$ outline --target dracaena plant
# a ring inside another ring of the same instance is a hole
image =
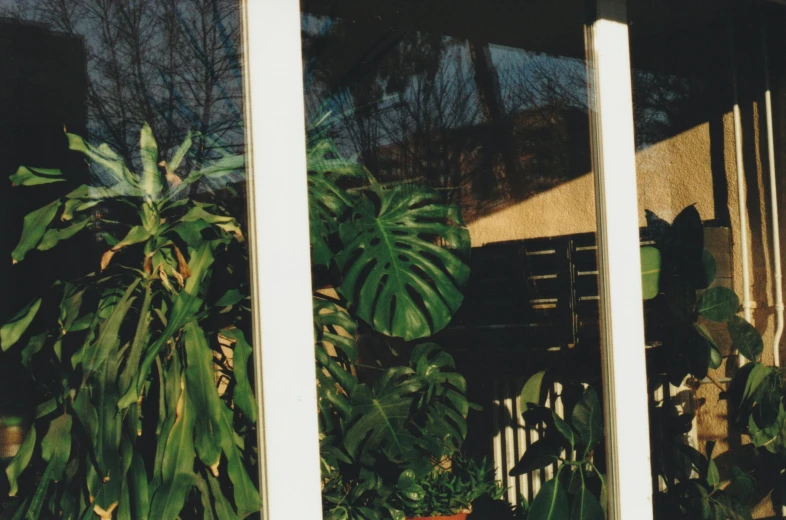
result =
[[[244,287],[210,284],[213,279],[229,280],[231,270],[244,272],[243,234],[230,206],[209,193],[201,202],[187,193],[189,185],[216,189],[243,173],[243,156],[226,154],[184,172],[192,136],[167,158],[160,154],[148,124],[140,129],[139,172],[134,171],[107,145],[94,146],[76,135],[67,134],[69,148],[84,155],[94,179],[25,216],[21,239],[11,255],[19,263],[34,249],[46,251],[86,230],[102,236],[105,249],[94,259],[82,258],[97,268],[83,277],[58,282],[42,295],[32,295],[30,303],[0,329],[1,351],[20,350],[22,362],[46,399],[37,405],[34,424],[19,451],[6,470],[12,494],[18,496],[15,518],[83,518],[154,519],[182,517],[242,518],[260,509],[260,498],[250,472],[256,461],[254,431],[257,412],[247,370],[251,348],[245,336],[247,309]],[[10,179],[21,190],[34,190],[36,185],[61,182],[68,176],[63,171],[22,166]],[[65,247],[58,254],[86,253]]]
[[[465,379],[455,371],[453,358],[434,343],[422,341],[445,327],[461,304],[468,275],[469,234],[456,207],[445,203],[439,193],[418,183],[382,185],[363,165],[344,157],[329,136],[330,113],[309,129],[308,153],[312,264],[315,272],[314,321],[325,519],[404,519],[404,514],[393,501],[399,476],[407,470],[419,478],[430,473],[438,462],[457,453],[466,435],[466,416],[469,410]],[[397,338],[415,344],[408,363],[380,369],[376,377],[358,377],[356,337],[360,328],[369,334]]]

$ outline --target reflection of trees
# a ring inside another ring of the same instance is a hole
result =
[[[710,96],[705,82],[697,79],[637,70],[633,73],[634,115],[636,134],[636,144],[639,149],[662,141],[697,124],[708,120]]]
[[[93,139],[107,142],[129,159],[133,156],[141,122],[148,121],[162,149],[171,149],[182,141],[183,133],[189,128],[199,132],[205,138],[198,143],[195,160],[200,162],[202,155],[218,144],[238,146],[242,144],[242,84],[238,55],[240,31],[237,1],[231,0],[18,0],[12,8],[5,8],[0,14],[42,23],[55,30],[83,38],[87,50],[89,130]]]
[[[486,43],[377,27],[362,23],[305,16],[304,21],[304,50],[307,67],[307,110],[315,120],[325,113],[339,114],[331,136],[348,155],[355,155],[383,181],[423,180],[444,191],[450,199],[461,202],[468,217],[478,216],[498,205],[521,199],[573,176],[589,171],[584,68],[581,61],[512,50],[504,53]]]

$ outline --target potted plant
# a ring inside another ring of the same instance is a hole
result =
[[[419,478],[413,470],[403,471],[397,480],[396,493],[391,502],[406,515],[407,520],[465,520],[472,509],[472,504],[482,497],[488,497],[494,500],[500,499],[505,489],[495,480],[494,468],[484,460],[480,462],[458,455],[437,464],[432,471]]]
[[[416,183],[381,184],[368,170],[354,160],[345,159],[329,137],[329,127],[336,119],[328,113],[308,130],[308,177],[314,295],[314,323],[323,483],[324,517],[331,520],[382,519],[404,520],[404,513],[392,503],[400,473],[411,470],[419,479],[433,470],[434,462],[456,455],[466,435],[466,417],[470,409],[464,378],[456,371],[453,356],[427,339],[448,324],[463,300],[462,290],[468,278],[469,234],[455,205],[446,204],[438,191]],[[359,367],[357,338],[360,334],[384,343],[395,341],[402,353],[409,351],[408,361]]]
[[[257,410],[247,371],[251,349],[246,339],[248,308],[242,278],[246,263],[242,232],[229,204],[213,192],[243,173],[244,156],[215,152],[209,161],[196,165],[189,157],[191,135],[174,151],[159,150],[149,125],[142,125],[135,169],[105,144],[93,146],[77,135],[66,134],[70,149],[83,155],[91,170],[92,183],[76,187],[25,217],[21,239],[12,254],[15,264],[37,251],[46,252],[86,230],[99,237],[102,252],[93,258],[82,248],[62,249],[59,255],[76,254],[82,259],[86,274],[57,282],[43,294],[31,294],[29,303],[0,328],[0,347],[5,356],[16,355],[36,384],[37,405],[32,426],[5,472],[16,500],[14,518],[157,518],[194,517],[242,518],[261,509],[261,499],[249,471],[255,461],[255,423]],[[43,184],[66,183],[68,172],[22,166],[10,179],[18,189],[27,190]],[[201,186],[202,195],[188,194],[188,186]],[[216,387],[219,375],[231,384]]]

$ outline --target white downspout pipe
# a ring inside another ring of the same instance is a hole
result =
[[[738,75],[736,59],[736,51],[734,35],[733,17],[730,12],[730,22],[729,26],[730,34],[730,53],[733,81],[733,115],[737,177],[739,216],[742,271],[743,297],[743,314],[746,321],[752,322],[752,302],[750,294],[751,277],[750,272],[749,247],[745,176],[743,156],[742,127],[739,102],[738,83]],[[747,362],[743,356],[739,354],[738,358],[740,367]]]
[[[780,367],[780,342],[784,329],[784,323],[783,278],[781,264],[781,254],[779,224],[778,199],[777,192],[775,154],[773,120],[768,58],[765,26],[762,18],[760,16],[760,24],[763,44],[765,101],[769,169],[770,183],[773,262],[775,296],[776,326],[773,341],[773,362],[776,367]]]
[[[759,11],[759,19],[762,42],[764,69],[764,86],[767,135],[768,156],[770,183],[772,230],[773,265],[775,293],[776,327],[773,340],[773,362],[776,367],[780,367],[780,351],[779,346],[784,328],[784,306],[783,297],[781,259],[776,174],[774,136],[768,55],[765,25],[761,11]],[[786,518],[786,504],[782,504],[780,510],[780,518]],[[782,470],[780,475],[782,479],[786,476]]]

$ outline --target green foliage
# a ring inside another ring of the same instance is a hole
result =
[[[214,297],[211,281],[215,276],[230,280],[234,262],[244,263],[243,236],[229,204],[210,194],[204,202],[183,192],[183,187],[201,180],[216,188],[244,166],[242,156],[222,156],[180,177],[175,171],[183,165],[191,143],[190,134],[166,165],[147,124],[140,131],[140,173],[134,173],[108,145],[95,146],[67,133],[70,149],[82,153],[91,167],[95,184],[81,186],[26,216],[22,236],[12,255],[19,262],[34,250],[47,251],[87,229],[97,235],[99,226],[107,247],[101,258],[89,259],[81,249],[68,249],[101,269],[76,279],[57,283],[0,328],[2,351],[18,350],[25,365],[47,399],[39,404],[33,428],[6,472],[14,492],[19,488],[16,516],[28,518],[176,518],[185,510],[201,510],[206,517],[242,518],[260,509],[260,498],[250,472],[257,459],[254,450],[256,407],[247,371],[250,348],[241,329],[249,322],[243,287],[229,287],[235,297]],[[10,179],[18,186],[34,186],[58,181],[67,176],[59,171],[22,167]],[[230,382],[221,393],[215,383],[219,375]],[[234,371],[224,351],[232,351]]]
[[[390,501],[394,508],[401,511],[409,518],[443,515],[447,516],[463,512],[471,511],[471,505],[482,496],[489,496],[493,501],[501,498],[504,490],[495,480],[493,466],[484,461],[479,462],[461,457],[453,457],[448,470],[439,465],[420,479],[412,469],[402,472],[397,481],[395,494]]]
[[[642,248],[642,258],[646,257],[643,249],[656,249],[660,252],[661,262],[658,282],[659,288],[654,298],[656,303],[666,310],[664,322],[656,324],[664,336],[663,348],[667,351],[669,382],[678,386],[688,374],[700,379],[704,378],[710,368],[715,369],[722,364],[722,355],[714,339],[703,322],[705,320],[726,325],[734,341],[734,346],[751,359],[758,358],[763,347],[759,333],[752,326],[736,315],[739,308],[739,299],[733,290],[720,286],[710,287],[716,275],[716,263],[711,253],[704,248],[704,234],[700,216],[694,206],[688,206],[670,224],[647,211],[649,233],[654,237],[655,245]],[[653,273],[643,276],[643,285],[651,284]],[[656,293],[653,288],[644,297]]]
[[[654,247],[647,246],[640,249],[642,278],[642,286],[643,298],[647,300],[655,298],[658,294],[660,290],[659,281],[661,269],[661,255],[659,250]]]
[[[410,506],[437,503],[450,488],[457,491],[456,501],[471,499],[468,489],[476,484],[479,469],[436,476],[435,466],[441,461],[456,456],[466,435],[466,417],[470,410],[464,378],[456,372],[453,358],[435,344],[426,342],[405,347],[411,350],[409,363],[379,368],[375,377],[358,375],[358,346],[355,340],[360,329],[375,337],[396,337],[408,341],[426,338],[446,326],[464,299],[461,291],[468,277],[469,234],[456,207],[444,203],[438,193],[418,184],[383,186],[359,163],[343,158],[325,132],[326,117],[309,131],[308,174],[312,263],[315,269],[314,325],[320,426],[324,519],[404,519],[404,493],[398,486],[402,474],[429,485],[422,495],[409,495]]]
[[[786,447],[786,413],[782,404],[784,396],[781,374],[778,370],[761,364],[760,359],[764,346],[761,335],[750,323],[738,316],[739,299],[733,290],[720,286],[710,287],[716,274],[716,261],[704,247],[699,215],[693,207],[688,207],[670,225],[648,212],[649,227],[664,258],[660,286],[662,302],[668,310],[667,319],[660,326],[667,334],[664,343],[669,382],[678,386],[688,374],[700,379],[723,364],[721,353],[704,320],[724,325],[732,342],[732,347],[746,358],[747,363],[735,371],[727,392],[720,393],[729,402],[729,419],[735,430],[747,436],[760,454],[773,454],[769,466],[781,468]],[[678,415],[670,408],[653,401],[650,406],[651,439],[654,479],[666,482],[665,491],[655,494],[655,517],[682,519],[749,519],[755,502],[754,489],[757,484],[751,475],[734,465],[722,472],[712,457],[714,443],[708,443],[704,454],[684,443],[684,435],[692,428],[693,414]],[[668,382],[654,373],[661,368],[649,366],[650,377],[655,385]],[[758,483],[763,489],[778,486],[777,481]],[[749,456],[741,456],[736,461],[745,463]]]
[[[661,518],[717,520],[750,520],[755,480],[736,466],[732,466],[727,478],[722,479],[716,463],[712,456],[714,442],[707,442],[706,455],[683,443],[675,444],[674,460],[677,464],[677,470],[668,484],[668,492],[655,494],[654,506],[656,517]]]
[[[378,209],[368,198],[360,199],[353,208],[350,219],[338,227],[344,248],[335,259],[344,276],[339,289],[342,294],[356,309],[357,315],[382,333],[411,340],[425,337],[445,328],[463,300],[461,290],[469,276],[469,268],[460,258],[469,252],[469,234],[460,217],[457,207],[444,205],[436,193],[424,187],[399,186],[382,192]]]
[[[547,520],[572,519],[605,520],[606,495],[605,476],[597,464],[603,465],[605,461],[597,461],[595,453],[603,445],[604,439],[602,408],[596,391],[577,382],[562,380],[562,394],[554,394],[555,373],[539,372],[529,378],[522,388],[520,402],[526,429],[540,432],[540,439],[532,444],[510,472],[512,476],[533,473],[556,463],[557,469],[553,478],[545,481],[527,509],[526,516],[527,520]],[[553,408],[544,405],[550,393],[553,400],[562,399],[565,410],[564,416],[558,415]]]

